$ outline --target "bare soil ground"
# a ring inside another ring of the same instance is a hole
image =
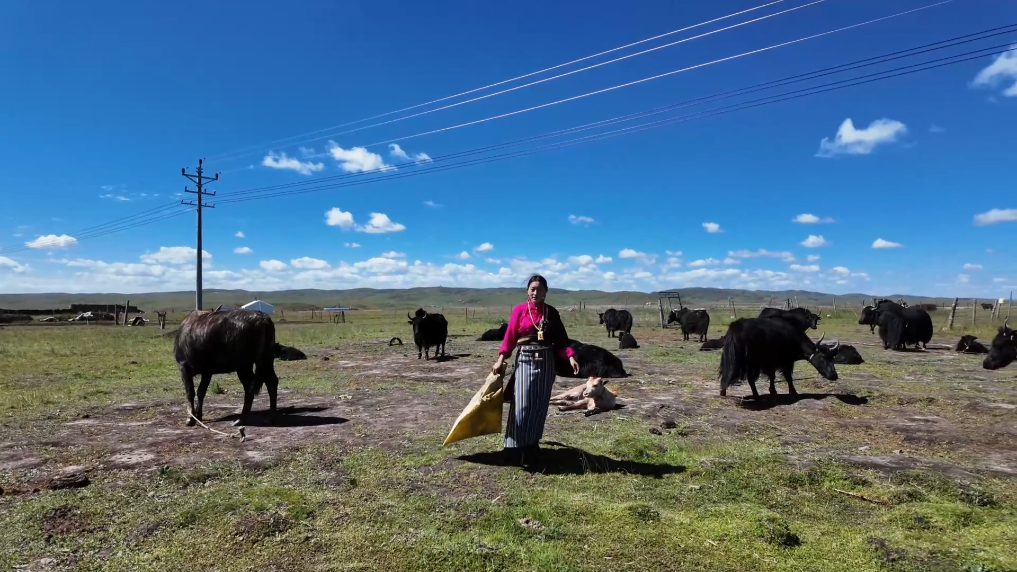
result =
[[[623,408],[600,415],[642,420],[655,427],[670,422],[703,437],[725,434],[778,440],[782,444],[812,445],[860,466],[889,470],[923,467],[956,476],[1017,476],[1017,394],[1012,371],[989,372],[979,368],[980,358],[942,350],[894,353],[875,348],[871,338],[850,339],[870,361],[864,366],[839,366],[840,381],[826,382],[806,363],[797,364],[799,396],[786,395],[786,386],[778,382],[779,395],[755,401],[737,396],[749,394],[747,385],[733,387],[728,398],[719,398],[716,377],[717,352],[694,352],[698,343],[657,341],[668,333],[642,339],[642,349],[617,351],[613,340],[590,338],[622,356],[631,377],[610,381]],[[349,342],[340,349],[309,349],[306,362],[276,362],[281,381],[279,420],[273,425],[267,417],[267,396],[259,395],[243,442],[196,427],[185,427],[182,396],[138,403],[123,403],[68,415],[58,411],[4,434],[0,446],[0,471],[10,472],[15,489],[65,471],[86,471],[94,480],[111,471],[152,472],[167,466],[188,468],[208,459],[236,459],[253,466],[271,464],[277,457],[311,445],[333,444],[347,451],[372,445],[396,451],[424,437],[443,437],[488,370],[497,345],[461,337],[450,341],[448,355],[443,360],[418,360],[412,346],[387,346],[387,338]],[[204,421],[219,431],[230,433],[243,393],[234,377],[216,379],[225,393],[207,395]],[[343,377],[351,381],[334,392],[286,389],[288,374]],[[599,419],[551,410],[546,432],[552,439],[567,440],[570,425],[596,423]],[[890,358],[902,373],[889,379],[878,370]],[[555,389],[571,387],[580,381],[559,378]]]

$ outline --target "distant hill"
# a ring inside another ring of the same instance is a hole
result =
[[[204,308],[214,308],[220,304],[228,305],[241,304],[257,299],[264,300],[279,309],[295,311],[317,309],[328,306],[348,306],[360,309],[413,309],[424,306],[455,307],[484,307],[509,306],[524,299],[523,288],[467,288],[425,287],[427,288],[326,290],[311,289],[274,291],[206,290],[203,299]],[[113,304],[127,301],[145,311],[168,310],[172,312],[186,311],[194,307],[194,292],[176,292],[129,294],[108,293],[80,294],[55,293],[37,294],[0,294],[0,308],[13,309],[66,307],[73,303]],[[854,306],[875,295],[858,293],[837,295],[798,290],[780,291],[762,291],[709,288],[680,289],[683,304],[695,307],[727,304],[729,297],[738,306],[748,305],[757,306],[771,302],[778,307],[788,298],[796,299],[801,306],[830,305],[835,297],[841,305]],[[610,292],[591,290],[571,291],[553,288],[549,294],[549,302],[560,308],[572,307],[582,302],[589,306],[640,306],[647,302],[656,303],[659,294],[632,291]],[[946,304],[953,300],[896,294],[874,296],[894,299],[903,298],[910,303],[923,302]]]

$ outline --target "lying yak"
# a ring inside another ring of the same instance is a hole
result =
[[[484,331],[477,341],[503,341],[506,333],[508,324],[504,323],[498,328],[491,329]]]
[[[243,411],[233,425],[246,424],[254,399],[263,385],[267,388],[272,416],[276,415],[278,378],[274,370],[275,346],[275,328],[271,318],[262,312],[237,309],[222,311],[195,311],[186,316],[175,334],[173,351],[180,373],[185,392],[189,426],[202,419],[203,403],[212,375],[236,373],[244,389]],[[200,376],[200,382],[195,393],[194,376]]]
[[[999,328],[998,332],[992,341],[990,351],[983,361],[983,369],[994,370],[1008,366],[1017,359],[1017,331],[1009,327],[1006,321],[1003,326]]]
[[[555,359],[555,369],[557,377],[572,378],[588,378],[592,377],[611,378],[623,378],[628,376],[620,359],[609,351],[601,347],[569,339],[568,344],[575,353],[575,357],[580,366],[579,374],[574,374],[570,362],[560,359]]]
[[[306,354],[300,350],[296,348],[276,343],[274,346],[274,352],[275,358],[284,361],[291,361],[306,360],[307,358]]]
[[[633,336],[629,333],[623,333],[618,336],[619,342],[619,349],[638,349],[639,347],[637,342]]]
[[[720,338],[712,340],[708,340],[700,346],[699,351],[704,351],[719,350],[723,348],[726,337],[726,335],[722,335]]]
[[[859,365],[864,363],[864,360],[860,354],[854,346],[842,344],[839,341],[835,343],[829,343],[823,344],[823,347],[829,350],[833,356],[833,360],[835,364],[852,365]]]
[[[590,377],[585,384],[578,385],[567,391],[550,398],[549,405],[558,406],[559,411],[585,410],[584,415],[589,416],[597,413],[614,410],[617,406],[617,394],[606,388],[607,380],[597,377]]]
[[[989,349],[979,342],[975,341],[977,336],[969,335],[965,335],[960,338],[955,347],[955,351],[960,352],[978,354],[989,354]]]

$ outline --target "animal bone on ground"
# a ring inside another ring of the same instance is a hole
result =
[[[589,416],[601,412],[612,410],[616,408],[616,394],[606,388],[607,381],[597,377],[590,377],[585,384],[578,385],[561,394],[551,397],[548,404],[558,406],[559,411],[585,410],[584,415]]]

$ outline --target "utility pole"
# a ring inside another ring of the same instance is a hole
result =
[[[203,160],[199,159],[196,174],[187,174],[185,168],[180,169],[183,176],[195,183],[196,191],[189,190],[185,184],[184,192],[197,195],[195,201],[182,200],[180,204],[195,206],[197,214],[196,235],[197,250],[196,259],[196,284],[195,301],[197,310],[202,310],[202,256],[203,252],[202,241],[202,208],[214,208],[214,204],[202,202],[202,196],[215,196],[215,192],[204,191],[203,186],[204,181],[217,181],[220,173],[216,173],[214,177],[203,177]]]

